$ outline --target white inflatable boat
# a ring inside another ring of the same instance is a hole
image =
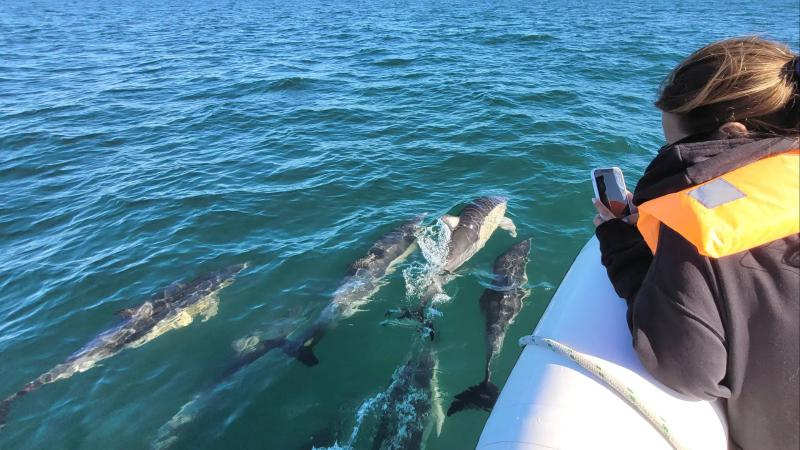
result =
[[[503,389],[480,437],[477,450],[600,449],[662,449],[677,448],[711,450],[727,450],[727,432],[722,410],[710,402],[689,401],[662,385],[646,372],[634,353],[626,321],[626,305],[614,291],[600,262],[598,241],[593,237],[582,250],[565,277],[531,337],[522,339],[526,345]]]

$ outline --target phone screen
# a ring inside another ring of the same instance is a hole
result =
[[[618,169],[607,168],[609,169],[596,169],[594,172],[594,182],[597,189],[598,199],[617,217],[623,217],[629,215],[629,207],[627,199],[627,193],[623,177],[621,171]]]

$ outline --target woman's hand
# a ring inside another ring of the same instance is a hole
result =
[[[592,199],[594,205],[598,212],[593,221],[594,225],[596,227],[605,222],[616,218],[610,210],[597,198]],[[632,203],[633,194],[628,190],[626,195],[630,210],[630,215],[620,219],[632,225],[635,225],[638,219],[638,208]]]

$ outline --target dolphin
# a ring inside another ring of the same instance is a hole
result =
[[[387,316],[394,315],[400,319],[412,318],[425,323],[427,327],[431,329],[430,321],[425,322],[425,309],[435,296],[443,291],[445,285],[451,278],[447,276],[455,271],[479,251],[483,248],[496,229],[500,228],[509,232],[512,237],[516,237],[516,226],[510,218],[506,217],[507,201],[506,197],[492,196],[483,196],[473,200],[462,209],[458,216],[446,215],[442,216],[441,221],[450,229],[450,236],[447,242],[445,258],[435,266],[427,277],[426,286],[420,298],[420,306],[414,309],[395,309],[388,312]]]
[[[340,321],[350,317],[358,311],[382,285],[382,279],[393,271],[394,267],[401,262],[416,249],[416,231],[424,216],[418,216],[393,230],[374,243],[365,256],[352,263],[339,287],[334,293],[332,301],[323,309],[316,320],[307,328],[281,343],[281,347],[286,354],[296,358],[304,364],[314,366],[319,362],[312,349],[323,337],[332,328]],[[260,346],[259,351],[269,351],[275,343],[272,341]]]
[[[349,438],[343,443],[337,443],[318,450],[351,450],[355,448],[369,448],[373,450],[418,450],[426,447],[425,443],[432,432],[440,433],[445,416],[440,401],[441,397],[438,387],[438,360],[427,340],[420,340],[415,343],[415,347],[407,361],[395,370],[386,389],[364,401],[357,411],[355,424]],[[365,423],[374,424],[374,432],[369,435],[359,436]],[[368,417],[376,419],[365,422]]]
[[[490,237],[498,227],[509,232],[512,237],[516,237],[516,228],[512,220],[505,216],[507,205],[507,198],[495,196],[486,196],[477,198],[464,207],[457,217],[448,215],[443,216],[442,220],[451,231],[451,235],[447,247],[447,254],[440,269],[445,272],[453,272],[483,248]]]
[[[507,329],[522,308],[524,299],[530,294],[530,290],[524,287],[527,282],[526,267],[531,246],[531,239],[526,239],[512,246],[508,251],[497,258],[494,265],[494,285],[485,290],[479,301],[480,308],[485,317],[486,355],[483,382],[470,387],[457,395],[447,411],[448,416],[464,409],[482,409],[490,412],[498,397],[499,389],[491,381],[491,364],[501,350]]]
[[[439,435],[445,417],[439,400],[437,373],[438,369],[438,361],[430,345],[423,345],[422,349],[402,366],[397,369],[393,375],[391,383],[381,396],[382,403],[379,407],[380,419],[372,441],[371,450],[416,450],[425,448],[425,444],[431,432],[436,431]]]
[[[176,282],[157,292],[140,306],[123,310],[118,313],[123,320],[117,325],[99,334],[91,341],[60,364],[23,386],[20,390],[4,399],[0,404],[0,428],[4,425],[11,405],[15,400],[43,386],[91,369],[99,362],[113,356],[127,348],[137,348],[171,330],[187,326],[199,315],[204,321],[216,315],[218,307],[218,292],[232,283],[235,275],[245,268],[248,264],[238,264],[197,278],[185,283]]]

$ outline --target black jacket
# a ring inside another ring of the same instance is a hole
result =
[[[628,303],[628,320],[635,348],[643,364],[662,383],[691,398],[707,400],[725,399],[731,442],[742,449],[797,449],[800,444],[798,436],[800,399],[798,378],[800,343],[800,235],[793,235],[753,249],[717,259],[701,256],[694,246],[677,233],[662,224],[655,257],[635,227],[617,219],[600,225],[596,231],[601,247],[602,261],[617,292]],[[767,156],[798,148],[798,139],[767,138],[713,141],[664,147],[648,167],[634,194],[634,203],[638,205],[652,199],[702,183]]]

